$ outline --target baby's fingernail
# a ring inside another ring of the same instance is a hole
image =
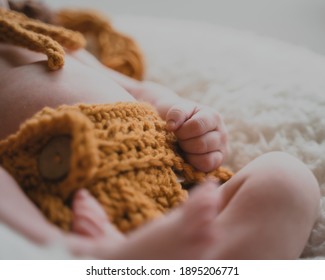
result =
[[[77,196],[81,198],[85,198],[88,197],[88,191],[84,189],[81,189],[77,191]]]
[[[176,122],[174,120],[170,120],[168,121],[167,122],[167,129],[172,130],[176,128]]]

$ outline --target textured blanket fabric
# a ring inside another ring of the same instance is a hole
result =
[[[325,77],[325,58],[305,49],[246,32],[229,29],[201,23],[128,17],[114,17],[114,24],[122,31],[134,37],[139,43],[145,55],[148,69],[146,78],[166,85],[185,97],[210,105],[218,109],[223,115],[230,134],[231,154],[226,164],[236,171],[253,159],[265,152],[278,150],[287,152],[303,160],[316,176],[319,182],[322,194],[319,217],[303,254],[303,258],[322,258],[325,254]],[[62,257],[55,251],[49,250],[45,258]],[[18,254],[11,258],[19,258]],[[29,253],[33,249],[28,247]],[[25,253],[23,258],[27,258]]]
[[[291,45],[250,33],[201,23],[143,18],[116,18],[114,22],[120,29],[133,35],[143,49],[147,62],[148,69],[147,78],[168,86],[183,96],[216,107],[222,114],[229,130],[231,146],[231,153],[227,163],[235,171],[263,153],[276,150],[285,151],[304,161],[317,177],[322,192],[320,215],[303,254],[304,258],[317,258],[325,256],[325,58],[301,47]]]

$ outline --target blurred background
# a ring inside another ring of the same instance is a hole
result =
[[[325,54],[325,0],[90,0],[42,0],[51,6],[56,8],[63,7],[88,7],[102,10],[107,13],[113,15],[121,15],[144,16],[202,21],[235,28],[252,31],[261,35],[276,38],[291,43],[305,47],[321,54]]]

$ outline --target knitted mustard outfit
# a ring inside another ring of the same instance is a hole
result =
[[[65,230],[69,232],[73,216],[70,205],[71,199],[76,190],[86,188],[101,204],[112,222],[123,232],[127,232],[175,207],[187,198],[187,191],[181,187],[203,181],[209,175],[219,178],[223,183],[233,175],[230,171],[222,167],[208,174],[196,170],[184,161],[178,149],[174,134],[166,130],[166,124],[158,115],[154,108],[144,103],[117,103],[106,105],[88,105],[62,106],[56,109],[45,108],[24,123],[17,132],[0,142],[0,165],[13,176],[24,191],[50,221]],[[83,45],[83,37],[78,33],[30,19],[16,12],[0,9],[0,41],[15,44],[48,54],[49,67],[54,70],[62,67],[64,60],[62,44],[65,48],[74,49]],[[178,181],[179,176],[185,180],[182,184]]]
[[[86,47],[100,62],[108,67],[135,79],[142,80],[144,75],[144,59],[141,50],[135,41],[128,36],[116,30],[105,16],[96,11],[86,10],[62,9],[58,11],[53,11],[44,4],[37,1],[27,0],[22,2],[8,1],[11,9],[25,14],[30,18],[39,19],[45,23],[49,23],[64,27],[81,33],[86,39]],[[59,30],[59,34],[65,34],[68,32],[62,28],[55,30]],[[71,35],[71,31],[68,35],[67,37]],[[34,25],[36,21],[32,21]],[[53,36],[51,33],[47,35]]]
[[[108,105],[93,105],[63,106],[55,110],[46,108],[27,121],[18,132],[0,143],[0,164],[13,176],[28,195],[51,221],[65,230],[69,230],[72,218],[72,213],[69,207],[69,201],[74,192],[80,188],[86,188],[103,206],[108,216],[115,225],[122,231],[128,231],[147,221],[164,213],[186,199],[187,193],[178,181],[177,174],[183,176],[186,184],[204,180],[205,174],[194,170],[190,165],[186,164],[176,150],[176,140],[173,134],[168,132],[165,128],[165,124],[150,105],[138,103],[117,103]],[[221,168],[215,172],[211,173],[225,181],[232,175],[225,169]]]

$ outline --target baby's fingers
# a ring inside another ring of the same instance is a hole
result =
[[[218,131],[222,132],[223,128],[221,118],[221,117],[216,111],[204,108],[196,113],[189,119],[185,122],[183,126],[176,132],[176,136],[181,140],[185,140],[203,135],[211,131],[219,130]]]
[[[188,119],[192,116],[195,112],[196,107],[190,102],[183,102],[185,103],[181,103],[177,104],[170,108],[166,115],[167,129],[171,131],[175,131],[176,130]]]
[[[203,154],[187,154],[186,157],[188,162],[198,169],[204,172],[209,172],[214,170],[220,166],[222,162],[224,157],[222,153],[220,151],[216,151],[214,152]]]
[[[216,131],[210,131],[204,135],[186,140],[181,141],[180,139],[179,144],[182,150],[187,153],[194,154],[204,154],[215,151],[220,151],[224,153],[225,151],[224,146],[225,140],[222,136],[220,132]]]

